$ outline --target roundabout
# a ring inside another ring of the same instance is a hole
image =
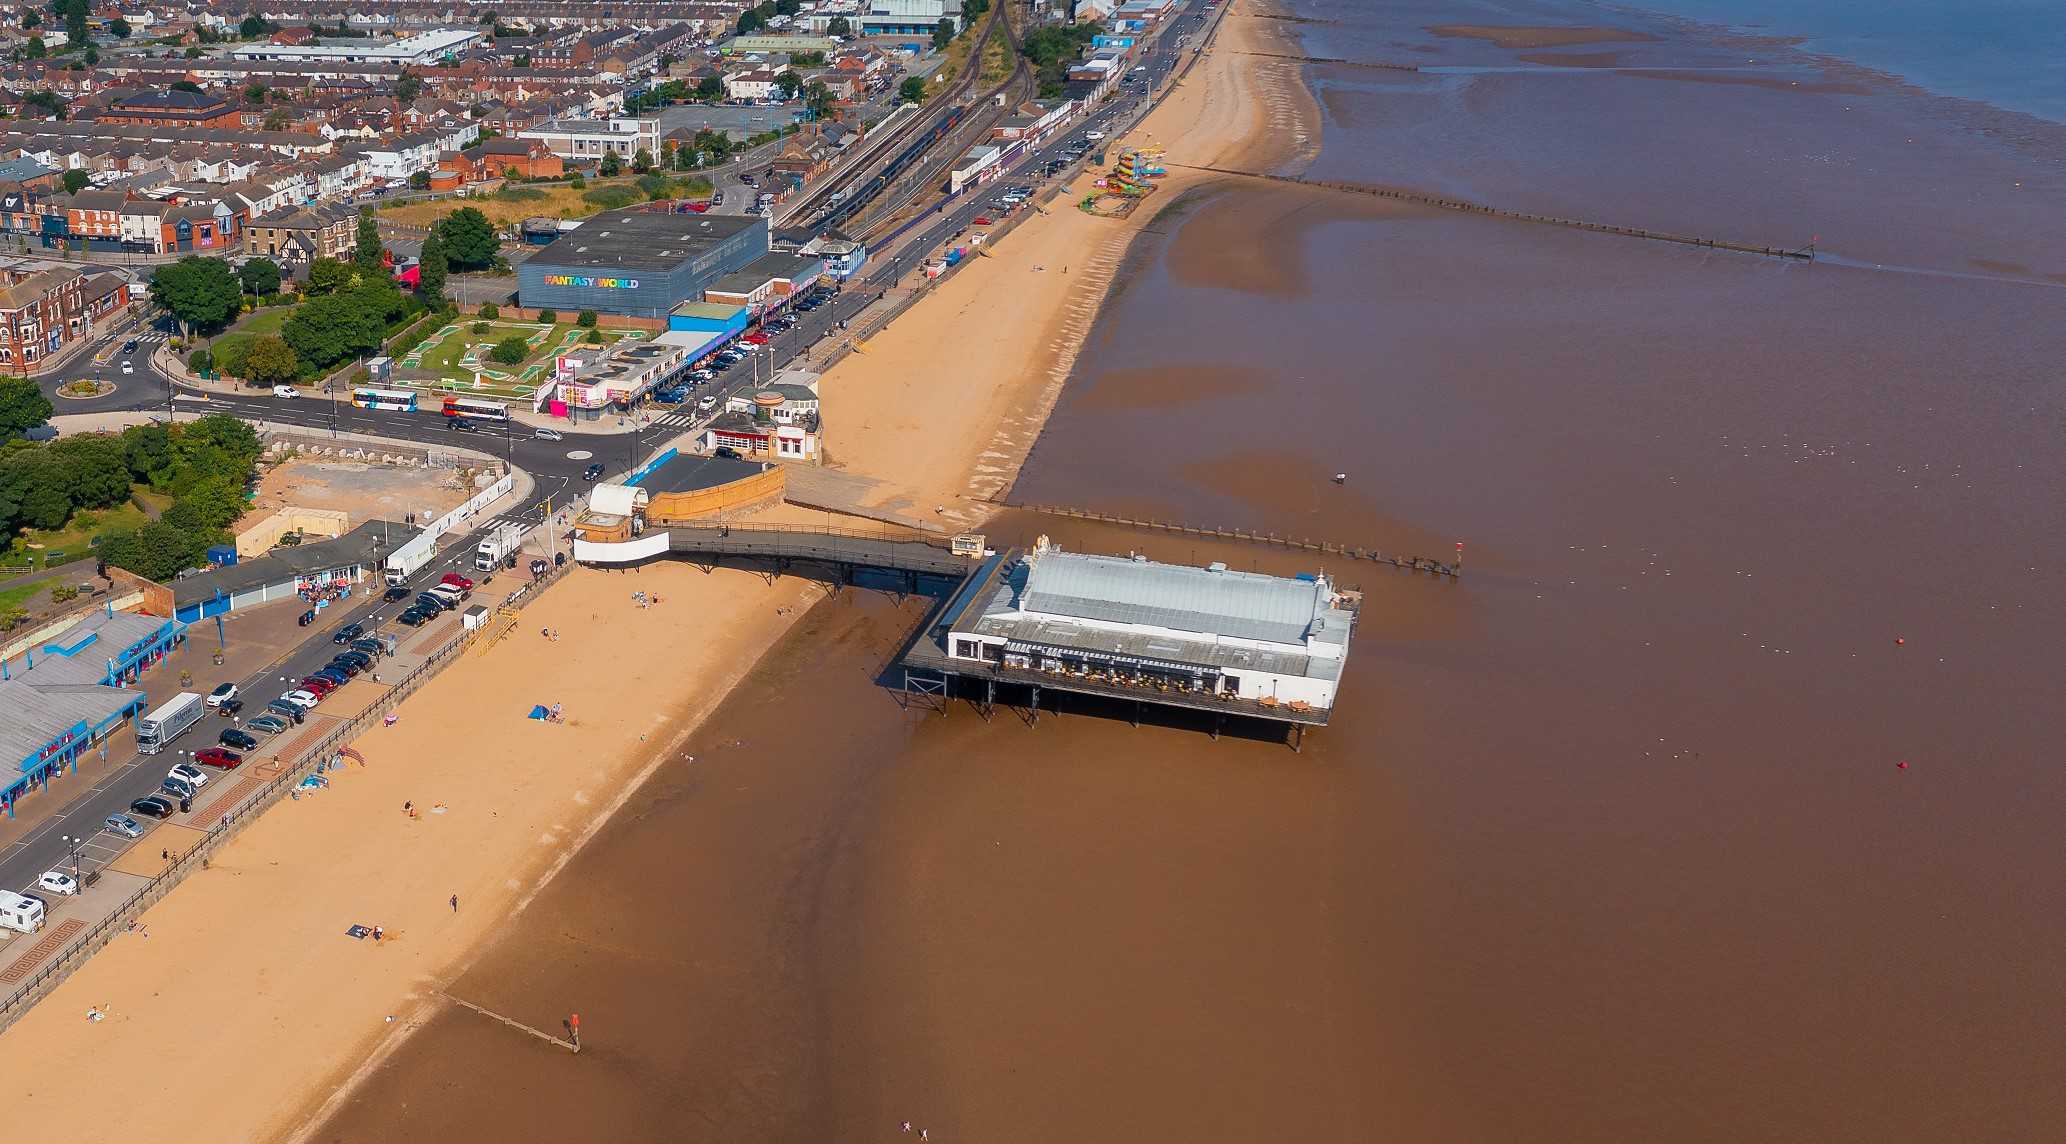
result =
[[[104,397],[115,392],[118,388],[114,383],[96,378],[80,378],[65,382],[55,387],[55,395],[61,398],[73,400],[88,400]]]

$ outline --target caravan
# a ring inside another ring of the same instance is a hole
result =
[[[42,902],[26,895],[10,891],[0,891],[0,927],[33,934],[41,929],[45,920],[45,910]]]

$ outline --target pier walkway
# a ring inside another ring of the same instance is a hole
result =
[[[808,562],[852,570],[870,570],[947,577],[958,580],[976,569],[977,561],[952,553],[945,539],[933,540],[855,529],[801,529],[775,525],[716,523],[667,527],[667,551],[680,556],[764,560],[780,566],[796,562]]]
[[[1377,549],[1245,530],[1197,526],[1122,516],[1063,506],[1007,502],[1010,508],[1041,514],[1179,534],[1207,539],[1229,540],[1326,554],[1390,565],[1397,568],[1460,579],[1462,573],[1461,545],[1455,562],[1444,562],[1432,558],[1385,553]]]

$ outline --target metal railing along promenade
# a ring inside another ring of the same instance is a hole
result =
[[[803,529],[761,524],[701,524],[667,527],[670,553],[787,561],[805,561],[844,566],[959,577],[977,568],[975,560],[953,554],[944,541],[895,536],[889,533],[845,528]]]

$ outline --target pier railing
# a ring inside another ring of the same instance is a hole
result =
[[[971,559],[953,554],[943,542],[879,531],[843,528],[803,529],[761,524],[710,524],[668,527],[669,550],[676,553],[822,563],[938,575],[962,576],[977,566]]]
[[[1042,514],[1210,539],[1227,540],[1338,556],[1459,579],[1462,571],[1462,561],[1445,562],[1426,557],[1386,553],[1374,548],[1248,530],[1198,526],[1174,522],[1129,517],[1065,506],[1007,502],[1008,507]]]

